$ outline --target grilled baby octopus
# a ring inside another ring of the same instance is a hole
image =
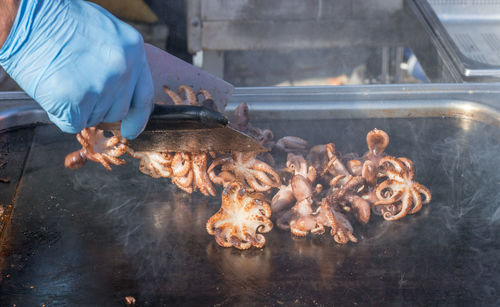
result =
[[[267,129],[261,129],[252,125],[249,121],[249,111],[248,106],[244,101],[235,109],[234,114],[234,120],[229,124],[234,128],[254,138],[263,146],[270,149],[274,146],[273,140],[274,136],[271,130]]]
[[[210,196],[215,196],[216,192],[207,174],[208,156],[206,153],[193,154],[181,152],[177,153],[147,152],[135,152],[129,148],[128,151],[129,155],[140,160],[140,164],[139,168],[141,172],[154,178],[158,178],[162,177],[171,178],[172,183],[176,184],[179,188],[188,193],[199,190],[203,195]]]
[[[313,191],[313,184],[316,178],[316,171],[314,167],[310,166],[301,155],[288,154],[287,161],[287,166],[284,172],[289,172],[293,175],[288,185],[282,185],[279,190],[274,196],[271,203],[271,207],[274,213],[278,216],[277,221],[277,226],[282,229],[289,230],[296,236],[305,236],[310,232],[316,234],[320,234],[325,232],[325,226],[330,227],[334,227],[335,223],[332,212],[328,208],[318,207],[316,206],[313,198],[314,194],[320,192],[321,187],[316,187]]]
[[[222,194],[222,205],[218,212],[209,219],[206,225],[207,232],[211,235],[215,236],[216,241],[220,246],[227,247],[233,246],[242,250],[250,248],[252,246],[259,248],[263,247],[266,241],[264,236],[260,233],[267,233],[272,229],[273,225],[270,220],[271,210],[269,206],[265,201],[261,200],[259,195],[255,195],[249,194],[238,181],[226,185]]]
[[[200,153],[194,154],[183,152],[175,153],[172,162],[172,174],[171,178],[173,183],[177,185],[179,188],[188,193],[199,190],[204,195],[209,196],[207,195],[215,196],[216,192],[208,176],[207,170],[208,160],[208,153]]]
[[[306,160],[300,155],[289,154],[287,160],[287,171],[292,172],[293,176],[288,185],[282,185],[279,190],[272,199],[271,206],[273,212],[277,217],[277,226],[282,229],[286,230],[290,229],[291,233],[297,236],[305,236],[309,233],[316,234],[320,234],[324,233],[327,227],[331,228],[330,233],[338,244],[345,244],[350,241],[357,242],[353,234],[353,228],[345,216],[336,210],[334,205],[324,198],[320,201],[315,199],[318,194],[322,192],[322,186],[318,184],[313,188],[313,185],[316,179],[316,169],[308,164]]]
[[[233,182],[239,182],[248,186],[249,188],[259,192],[264,192],[280,185],[280,180],[278,175],[271,166],[257,159],[255,152],[234,152],[230,155],[225,155],[217,157],[212,163],[209,168],[208,171],[209,176],[213,183],[222,185]],[[216,174],[216,170],[220,165],[220,172]]]
[[[89,160],[100,163],[108,170],[111,170],[110,164],[119,165],[125,164],[124,160],[118,158],[127,151],[127,147],[117,136],[107,137],[104,136],[104,131],[96,128],[97,127],[91,127],[89,128],[85,128],[76,136],[78,141],[82,146],[82,149],[69,154],[65,157],[65,167],[75,169],[82,167],[88,159]]]
[[[198,106],[198,105],[212,109],[218,111],[217,107],[213,100],[211,94],[207,90],[201,89],[195,94],[192,88],[186,85],[180,85],[177,93],[173,91],[166,86],[163,86],[164,91],[170,98],[175,105],[187,105]],[[202,98],[201,102],[198,101],[198,96],[201,96]],[[181,94],[184,94],[184,100],[181,96]]]
[[[150,176],[154,178],[159,178],[163,177],[167,178],[171,177],[172,173],[172,165],[173,155],[172,153],[152,152],[136,152],[129,147],[126,152],[132,157],[140,160],[139,170],[143,173]]]
[[[325,232],[325,226],[334,228],[335,222],[332,212],[327,208],[322,207],[314,208],[313,191],[311,183],[308,179],[298,173],[292,177],[289,185],[283,185],[278,193],[273,197],[271,205],[277,217],[277,226],[282,229],[286,230],[290,229],[291,233],[297,236],[305,236],[310,232],[314,234],[321,234]],[[285,208],[291,204],[294,204],[292,208]]]
[[[382,213],[385,220],[397,220],[409,214],[413,214],[417,212],[421,209],[423,204],[428,204],[431,200],[431,193],[426,187],[414,181],[414,167],[412,161],[406,158],[397,158],[388,156],[381,159],[379,163],[382,169],[378,177],[388,178],[378,185],[375,192],[378,199],[374,206],[385,205],[392,205],[396,207],[397,213],[386,211]],[[421,195],[424,196],[423,200]]]
[[[216,192],[208,176],[207,169],[209,157],[208,153],[204,152],[197,153],[179,152],[173,156],[172,163],[172,174],[171,178],[173,183],[177,185],[179,188],[188,193],[199,190],[203,195],[210,196],[215,196]],[[164,90],[166,93],[176,105],[200,105],[218,110],[208,91],[201,89],[196,95],[192,88],[185,85],[180,85],[177,93],[164,86]],[[201,95],[204,99],[199,103],[198,98]],[[180,98],[183,93],[186,99]]]

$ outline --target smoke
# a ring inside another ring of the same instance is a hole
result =
[[[375,216],[367,227],[355,227],[356,235],[363,238],[352,248],[361,253],[369,247],[372,262],[383,255],[391,255],[383,265],[387,283],[403,289],[434,285],[442,295],[455,295],[458,301],[478,300],[488,304],[497,304],[497,293],[500,288],[500,276],[491,272],[498,272],[497,260],[500,256],[500,244],[497,238],[500,231],[500,174],[497,170],[500,163],[500,135],[498,128],[474,121],[462,119],[405,119],[325,120],[305,121],[298,125],[288,122],[261,123],[255,126],[273,129],[276,139],[286,135],[297,135],[309,141],[311,145],[333,141],[339,151],[362,153],[366,151],[364,135],[374,127],[385,130],[392,138],[386,152],[391,155],[413,159],[416,170],[415,180],[429,188],[434,199],[418,213],[394,222],[386,222]],[[370,272],[370,264],[365,264]]]
[[[380,216],[373,216],[368,226],[355,225],[355,235],[360,239],[360,243],[341,246],[332,243],[332,239],[326,234],[315,244],[310,244],[317,238],[307,238],[299,242],[294,241],[289,234],[276,229],[266,235],[267,241],[264,251],[253,254],[217,247],[205,230],[205,223],[219,208],[221,198],[207,198],[196,193],[188,195],[169,183],[169,179],[154,179],[139,172],[136,161],[128,161],[127,165],[114,168],[112,172],[106,172],[99,164],[88,165],[74,173],[72,179],[73,189],[90,191],[92,196],[85,205],[100,216],[132,265],[142,290],[153,295],[161,295],[167,291],[187,295],[191,289],[197,289],[199,295],[214,295],[218,285],[244,287],[251,280],[253,286],[248,291],[238,290],[241,295],[248,295],[269,286],[269,292],[278,291],[279,283],[272,286],[272,280],[288,280],[295,270],[307,275],[308,280],[319,281],[320,288],[327,288],[340,295],[342,291],[360,294],[366,303],[379,299],[404,300],[404,293],[417,296],[416,289],[426,289],[434,297],[455,297],[448,303],[473,301],[496,305],[500,279],[497,261],[500,256],[500,243],[497,239],[500,228],[500,174],[497,170],[500,163],[500,135],[497,128],[476,122],[457,119],[369,119],[371,120],[251,121],[256,127],[273,129],[276,139],[288,135],[299,136],[309,141],[310,145],[334,142],[338,150],[344,153],[355,152],[362,155],[366,150],[365,134],[375,127],[387,131],[392,139],[386,153],[413,159],[416,169],[415,180],[429,188],[434,199],[418,213],[393,222],[384,221]],[[385,293],[389,298],[380,297],[376,289],[388,287],[404,292]]]

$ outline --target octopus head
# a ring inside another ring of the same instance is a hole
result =
[[[312,186],[310,181],[303,176],[301,175],[296,175],[291,179],[291,183],[294,197],[299,202],[307,198],[308,198],[312,197],[313,191]]]
[[[385,131],[377,129],[372,129],[367,135],[366,140],[369,150],[370,153],[377,156],[382,154],[387,147],[389,143],[389,137],[387,133]]]

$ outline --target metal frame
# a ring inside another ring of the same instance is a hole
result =
[[[371,1],[357,0],[279,0],[273,1],[251,0],[187,0],[187,31],[188,49],[192,54],[203,50],[204,68],[220,77],[224,69],[224,51],[241,50],[330,48],[352,46],[391,47],[404,46],[411,37],[412,26],[406,22],[407,16],[403,8],[403,0],[375,0]]]
[[[380,85],[358,86],[322,87],[272,87],[250,88],[236,88],[230,102],[226,108],[225,113],[229,118],[237,105],[242,102],[247,102],[250,107],[250,112],[260,119],[294,118],[298,119],[323,118],[403,118],[426,117],[451,117],[475,120],[500,127],[500,86],[489,84],[423,84],[421,85]],[[6,92],[0,93],[0,131],[28,125],[50,123],[46,114],[30,97],[23,93]]]
[[[474,2],[450,1],[442,3],[449,6],[445,13],[437,13],[432,6],[427,0],[406,0],[406,4],[426,31],[430,42],[426,48],[429,49],[434,49],[434,55],[440,56],[439,65],[432,64],[428,65],[424,65],[425,70],[435,70],[436,66],[448,73],[448,78],[455,82],[498,82],[500,79],[500,70],[498,65],[493,65],[476,61],[463,54],[446,28],[446,24],[451,24],[458,25],[462,28],[480,33],[483,33],[478,26],[486,22],[496,25],[499,20],[494,10],[490,12],[492,14],[486,16],[482,16],[480,11],[470,11],[474,6]],[[494,5],[498,8],[498,3],[479,2],[475,5],[483,4],[487,7]],[[416,51],[418,55],[429,51],[422,48]],[[460,10],[451,10],[455,4]],[[448,81],[441,78],[440,81]],[[425,64],[425,58],[422,62]]]

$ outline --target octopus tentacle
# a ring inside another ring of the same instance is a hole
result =
[[[242,188],[242,184],[234,182],[226,185],[223,192],[222,199],[222,204],[220,210],[207,221],[206,227],[209,234],[215,235],[216,242],[220,245],[226,247],[233,246],[239,249],[247,249],[253,246],[260,248],[264,246],[265,242],[265,237],[261,234],[270,231],[273,225],[270,220],[271,210],[268,204],[253,197],[258,197],[258,195],[250,194]]]
[[[393,188],[398,184],[395,180],[388,179],[377,186],[377,187],[375,191],[378,201],[374,204],[376,205],[383,204],[381,205],[394,203],[400,199],[403,193],[403,189],[397,189]],[[391,193],[385,193],[383,192],[389,188],[390,192]]]
[[[236,181],[236,179],[230,172],[224,171],[220,172],[217,176],[213,170],[209,172],[208,173],[209,177],[211,181],[215,184],[223,185],[223,186],[228,183]]]
[[[212,99],[212,96],[210,92],[204,89],[199,89],[197,93],[196,92],[196,96],[200,96],[201,95],[205,101],[207,99]]]
[[[414,165],[413,163],[410,159],[403,157],[396,158],[405,165],[407,172],[412,176],[408,178],[411,180],[413,179],[414,169]]]
[[[274,187],[278,187],[280,183],[279,175],[275,172],[273,168],[263,162],[258,160],[255,152],[233,152],[232,154],[216,158],[212,163],[208,169],[209,176],[215,184],[225,183],[224,178],[221,178],[221,174],[225,172],[233,175],[235,180],[241,183],[245,183],[254,190],[262,192],[267,191]],[[215,172],[215,170],[220,164],[220,172],[218,176]]]
[[[194,173],[195,182],[201,193],[207,196],[209,195],[214,196],[216,195],[216,191],[211,182],[208,174],[206,170],[207,170],[208,157],[206,153],[202,153],[194,155],[192,166]]]
[[[431,194],[428,188],[416,182],[413,183],[413,184],[416,191],[425,196],[424,197],[423,204],[429,204],[432,198]]]
[[[268,186],[272,187],[276,187],[280,185],[280,179],[276,172],[273,171],[275,170],[265,171],[252,169],[248,172],[250,173],[261,182],[265,185]]]
[[[406,158],[386,157],[380,160],[380,165],[384,166],[379,176],[388,178],[376,188],[376,195],[379,200],[374,205],[385,205],[382,209],[385,220],[394,220],[399,219],[408,214],[412,214],[416,213],[421,209],[422,205],[430,202],[431,195],[429,190],[421,184],[413,181],[414,175],[414,169],[413,162]],[[397,207],[396,213],[388,207],[390,205]],[[425,196],[423,201],[421,195]]]
[[[256,176],[260,173],[258,172],[255,174],[249,173],[244,177],[247,184],[253,189],[257,191],[262,192],[268,191],[271,187],[270,186],[265,184],[266,183],[262,184],[259,181],[260,179],[266,177],[265,175],[260,177],[258,176]]]
[[[220,156],[214,159],[208,169],[208,172],[212,172],[216,166],[223,165],[223,164],[228,163],[232,161],[232,157],[229,155],[222,155],[224,156]]]
[[[335,234],[334,235],[334,239],[337,243],[342,244],[346,244],[350,241],[357,243],[357,239],[353,234],[353,228],[349,221],[348,220],[342,213],[338,212],[332,208],[333,209],[331,209],[337,222],[338,222],[337,227],[338,225],[337,230]]]
[[[82,148],[78,154],[72,153],[66,160],[67,167],[74,168],[82,166],[85,163],[86,159],[96,162],[101,163],[107,170],[111,170],[110,164],[120,165],[125,164],[125,160],[117,158],[126,152],[127,146],[121,143],[119,139],[115,136],[108,138],[104,136],[104,131],[91,126],[90,128],[84,128],[81,132],[76,135],[77,140],[82,146]]]
[[[166,86],[163,86],[163,89],[164,91],[170,98],[174,103],[176,105],[182,105],[184,104],[182,98],[175,92],[171,90]]]
[[[220,111],[219,110],[217,105],[212,98],[212,96],[209,91],[208,91],[204,89],[200,89],[196,94],[197,99],[199,97],[197,96],[202,96],[202,100],[200,104],[202,106],[207,108],[212,109],[216,111]]]
[[[127,150],[127,146],[123,144],[119,143],[121,144],[115,144],[111,149],[106,152],[108,153],[103,153],[107,156],[113,157],[115,158],[122,155]],[[120,163],[124,160],[121,159],[117,159],[120,160],[121,160]]]
[[[379,166],[384,166],[382,165],[386,164],[390,166],[397,172],[402,172],[405,170],[405,166],[402,162],[395,158],[390,156],[389,156],[382,158],[379,162]]]
[[[178,186],[180,188],[190,194],[193,192],[193,188],[192,183],[193,183],[194,175],[193,171],[190,169],[185,176],[177,176],[172,178],[172,182]]]
[[[99,155],[92,158],[88,158],[93,161],[98,162],[104,166],[108,171],[111,171],[112,169],[109,164],[108,162],[103,155]]]
[[[402,197],[401,202],[401,208],[399,212],[397,214],[393,215],[389,212],[384,213],[383,215],[384,219],[389,220],[396,220],[401,218],[407,215],[411,209],[412,201],[411,195],[408,194],[408,193],[404,193]]]
[[[116,165],[122,165],[126,163],[125,160],[117,158],[113,156],[106,154],[102,154],[101,156],[106,162],[109,168],[110,169],[111,169],[109,166],[110,163]],[[103,162],[101,161],[100,161],[101,163]]]
[[[413,207],[409,212],[410,214],[414,214],[418,212],[422,207],[422,200],[419,192],[414,189],[411,189],[411,199],[414,206]]]
[[[184,94],[186,98],[186,103],[184,103],[188,105],[197,106],[198,105],[198,101],[194,92],[192,88],[188,86],[184,85],[182,85],[178,87],[178,94],[184,93]]]
[[[172,164],[172,154],[168,153],[146,152],[136,152],[129,148],[126,152],[132,157],[140,160],[139,170],[144,174],[152,176],[153,178],[168,177],[172,176],[171,162]]]
[[[173,175],[176,177],[181,177],[186,176],[186,175],[191,169],[191,156],[189,153],[179,152],[174,155],[174,157],[172,163],[172,167]]]

